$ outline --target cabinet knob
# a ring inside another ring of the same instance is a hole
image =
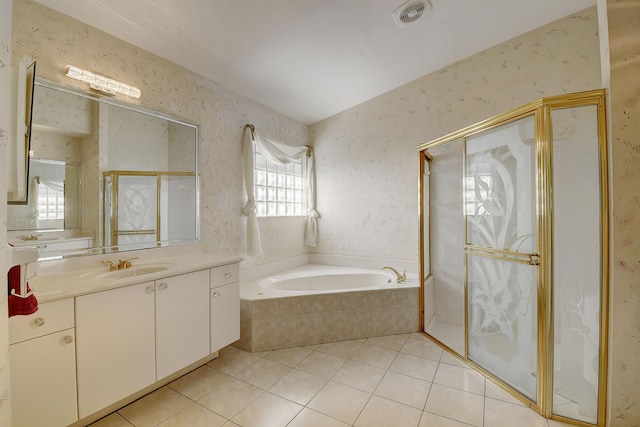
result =
[[[168,284],[164,282],[163,282],[159,284],[159,288],[162,290],[164,290],[168,288]]]
[[[213,297],[217,297],[221,296],[221,293],[216,291],[216,292],[213,293]]]
[[[65,335],[62,340],[64,344],[69,344],[73,342],[73,337],[69,335]]]
[[[155,287],[152,285],[150,285],[145,288],[145,292],[148,294],[153,293],[155,291]]]
[[[226,278],[224,279],[228,279],[231,278],[232,274],[231,276],[231,273],[227,273],[229,272],[225,273],[224,277]]]
[[[44,325],[45,323],[45,319],[41,317],[37,317],[33,322],[34,325],[38,327],[40,327]]]

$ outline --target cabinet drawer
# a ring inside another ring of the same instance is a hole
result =
[[[39,305],[39,310],[32,314],[27,316],[14,316],[9,319],[9,324],[10,344],[49,334],[66,329],[74,327],[74,307],[72,298],[50,302]]]
[[[213,268],[209,271],[211,271],[210,283],[211,288],[216,288],[216,287],[235,282],[239,281],[239,264],[237,263],[227,265]]]

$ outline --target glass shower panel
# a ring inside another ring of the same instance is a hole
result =
[[[161,238],[162,241],[182,241],[192,239],[197,236],[196,223],[196,208],[197,204],[196,195],[196,179],[195,175],[161,175],[161,182]]]
[[[536,145],[534,134],[534,116],[532,115],[466,138],[465,150],[464,207],[466,225],[467,313],[467,349],[469,358],[536,403],[537,399],[537,234]]]
[[[432,159],[430,163],[429,190],[430,245],[429,249],[431,278],[425,285],[425,294],[432,294],[433,313],[430,319],[425,315],[425,331],[444,344],[461,355],[465,355],[464,252],[464,220],[462,212],[463,146],[462,139],[458,139],[429,149]]]
[[[158,240],[157,231],[158,206],[157,202],[158,192],[158,181],[156,176],[120,176],[118,180],[117,211],[117,220],[118,228],[116,232],[119,245],[124,244],[142,248],[155,246],[155,242]]]
[[[553,192],[554,220],[553,292],[554,334],[553,413],[559,415],[595,424],[597,423],[598,407],[600,340],[601,244],[601,207],[597,107],[593,105],[552,111],[553,141]]]
[[[467,254],[467,270],[469,311],[468,318],[468,346],[469,358],[535,402],[537,386],[537,267],[525,264],[478,255]]]
[[[466,146],[465,203],[466,225],[466,240],[469,245],[521,253],[531,253],[536,251],[537,244],[536,193],[536,165],[534,129],[534,116],[532,115],[468,138]]]

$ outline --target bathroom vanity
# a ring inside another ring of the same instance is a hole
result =
[[[219,349],[239,339],[239,258],[210,260],[201,255],[134,263],[131,268],[111,271],[105,266],[36,276],[29,281],[40,303],[39,311],[29,316],[10,317],[10,346],[13,420],[15,427],[43,425],[54,427],[92,421],[167,383],[215,357]]]

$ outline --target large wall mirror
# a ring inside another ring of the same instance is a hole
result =
[[[28,200],[25,205],[9,205],[7,223],[9,242],[15,245],[32,245],[38,247],[41,259],[65,256],[95,254],[198,242],[199,235],[198,126],[174,117],[37,78],[34,90],[28,182]]]

